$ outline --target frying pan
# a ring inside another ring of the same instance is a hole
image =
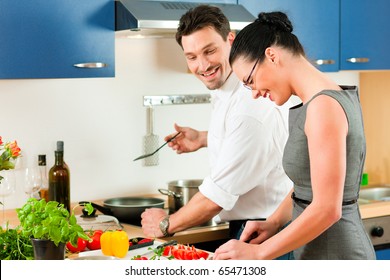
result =
[[[115,217],[121,222],[139,226],[141,226],[141,215],[144,210],[148,208],[164,208],[165,201],[161,199],[157,198],[145,197],[119,197],[115,198],[111,198],[103,201],[104,206],[95,203],[89,202],[83,201],[79,202],[79,205],[84,205],[88,203],[91,203],[91,205],[102,213],[106,215],[110,215]]]

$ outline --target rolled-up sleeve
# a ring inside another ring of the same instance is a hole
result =
[[[267,185],[267,178],[274,168],[279,165],[282,151],[282,147],[278,147],[280,140],[273,139],[278,136],[274,130],[279,120],[276,117],[260,119],[260,120],[248,115],[235,115],[226,122],[225,133],[223,139],[218,139],[218,135],[213,135],[209,130],[209,137],[214,137],[214,139],[209,138],[209,143],[215,145],[214,149],[218,149],[218,156],[212,166],[210,175],[205,178],[199,190],[202,194],[227,211],[232,209],[241,195],[260,185]],[[276,110],[274,107],[269,110]]]

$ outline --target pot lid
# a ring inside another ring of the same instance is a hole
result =
[[[83,215],[79,215],[77,216],[76,217],[77,223],[85,230],[103,230],[101,231],[112,230],[121,229],[123,228],[121,224],[119,222],[114,216],[106,215],[96,215],[92,217],[86,217]]]

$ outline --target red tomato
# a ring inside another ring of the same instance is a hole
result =
[[[69,240],[66,245],[67,249],[73,253],[79,252],[83,252],[86,248],[87,244],[87,241],[79,237],[77,243],[77,247],[73,246]]]
[[[140,257],[136,257],[132,260],[148,260],[148,258],[144,256],[138,256]]]
[[[91,235],[90,233],[89,236],[92,240],[93,241],[87,242],[87,248],[91,250],[96,250],[101,249],[100,238],[103,233],[103,231],[99,230],[95,230],[97,231],[93,231]]]
[[[171,252],[171,251],[173,248],[173,246],[166,246],[164,249],[163,253],[161,254],[164,256],[170,256]]]
[[[185,253],[186,255],[185,249],[177,249],[172,252],[172,253],[175,259],[181,260],[185,260]]]
[[[205,251],[201,250],[197,250],[197,254],[199,257],[200,258],[204,258],[206,260],[208,257],[209,255],[210,254]]]
[[[192,251],[191,251],[187,253],[187,259],[192,260],[196,260],[200,259],[200,258],[197,253],[198,252]]]

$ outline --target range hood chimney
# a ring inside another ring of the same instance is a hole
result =
[[[146,34],[151,33],[156,34],[160,33],[173,34],[175,33],[182,15],[190,9],[205,3],[183,2],[149,1],[117,0],[115,2],[116,15],[115,26],[116,31],[130,30],[140,34]],[[247,25],[255,20],[255,17],[246,10],[242,5],[236,4],[218,4],[210,3],[210,5],[219,7],[229,20],[231,29],[234,30],[241,30]]]

